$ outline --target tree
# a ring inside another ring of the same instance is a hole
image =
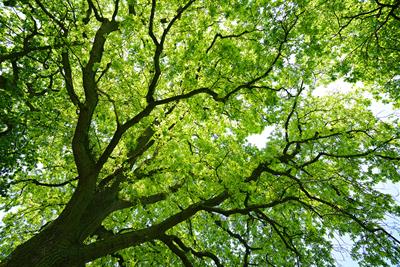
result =
[[[332,241],[336,236],[349,235],[354,241],[352,256],[365,264],[379,265],[398,264],[400,257],[399,234],[384,225],[386,217],[399,215],[400,209],[392,197],[377,190],[375,185],[387,181],[398,182],[399,140],[398,121],[379,121],[369,110],[370,100],[359,90],[350,94],[319,97],[312,94],[313,89],[326,80],[342,52],[329,34],[343,30],[334,26],[330,18],[336,7],[323,5],[315,1],[118,1],[70,1],[5,0],[0,12],[1,24],[0,52],[1,119],[0,145],[2,149],[0,192],[2,209],[9,210],[1,227],[1,266],[83,266],[87,263],[102,266],[117,264],[121,266],[183,265],[236,266],[333,266]],[[258,149],[245,141],[250,134],[261,132],[266,126],[274,129],[264,149]],[[397,3],[391,17],[397,20]],[[366,78],[359,74],[354,81]],[[345,46],[350,40],[341,40]]]

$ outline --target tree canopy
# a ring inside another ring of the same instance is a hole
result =
[[[387,226],[387,219],[398,220],[400,206],[391,196],[378,190],[378,185],[386,182],[399,183],[400,137],[398,118],[382,120],[371,112],[373,97],[395,105],[399,104],[400,64],[400,0],[360,0],[331,1],[307,0],[235,0],[229,1],[189,0],[185,1],[99,0],[3,0],[0,5],[0,208],[5,214],[0,230],[0,266],[335,266],[334,239],[345,235],[353,241],[351,256],[363,266],[388,266],[400,263],[400,240],[398,230]],[[314,90],[339,79],[355,84],[351,93],[316,95]],[[248,136],[261,133],[265,128],[273,129],[263,149],[248,143]]]

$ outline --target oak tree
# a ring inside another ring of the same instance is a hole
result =
[[[400,207],[391,196],[378,190],[379,185],[386,182],[399,182],[400,136],[397,119],[383,120],[371,113],[371,92],[378,96],[390,92],[390,101],[396,104],[396,81],[389,88],[383,78],[398,80],[399,1],[273,1],[265,0],[241,1],[71,0],[4,0],[0,5],[0,92],[1,116],[0,207],[5,213],[0,230],[0,266],[215,266],[335,266],[334,239],[345,236],[353,241],[351,256],[366,266],[400,264],[400,242],[397,230],[387,225],[388,220],[398,220]],[[314,89],[342,77],[351,83],[364,82],[365,86],[345,94],[315,95]],[[248,142],[248,136],[271,130],[260,148]]]

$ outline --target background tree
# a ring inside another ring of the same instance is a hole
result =
[[[399,236],[383,224],[386,217],[399,215],[399,208],[391,197],[376,190],[377,183],[388,181],[398,182],[399,138],[398,121],[386,122],[376,119],[368,109],[370,103],[358,90],[351,94],[316,97],[311,92],[325,76],[340,53],[330,35],[335,29],[330,19],[318,19],[322,13],[329,17],[333,8],[311,1],[155,1],[26,1],[4,1],[1,9],[0,46],[2,110],[0,144],[3,151],[1,166],[1,201],[3,210],[11,210],[3,220],[1,254],[3,266],[82,266],[86,263],[103,267],[117,263],[121,266],[176,265],[257,266],[333,266],[332,239],[338,235],[349,235],[355,242],[351,255],[365,264],[383,265],[400,263]],[[274,128],[265,148],[260,150],[248,144],[246,138],[253,133],[258,133],[268,126]]]

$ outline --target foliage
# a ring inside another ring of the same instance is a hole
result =
[[[366,97],[368,91],[378,97],[388,92],[394,104],[398,102],[398,47],[399,1],[283,1],[155,1],[128,0],[124,1],[78,1],[7,0],[0,4],[0,93],[1,117],[0,208],[6,212],[0,231],[2,266],[161,266],[334,266],[333,241],[336,236],[350,236],[354,243],[351,256],[365,266],[386,266],[400,263],[400,243],[397,232],[384,224],[388,216],[399,217],[400,208],[390,195],[379,192],[377,185],[387,182],[399,182],[399,121],[381,121],[370,112],[371,99]],[[364,87],[347,94],[316,95],[312,92],[319,86],[342,77],[351,83],[364,82]],[[267,126],[274,129],[262,150],[247,142],[248,135],[261,133]]]

